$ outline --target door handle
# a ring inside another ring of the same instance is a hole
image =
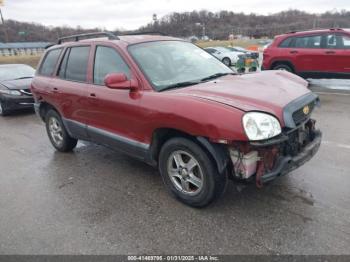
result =
[[[336,52],[334,51],[327,51],[324,53],[329,54],[336,54]]]
[[[292,54],[297,54],[299,52],[295,50],[294,50],[289,52]]]
[[[54,87],[53,90],[54,93],[58,93],[58,88]]]
[[[90,93],[90,97],[96,97],[96,94],[94,93]]]

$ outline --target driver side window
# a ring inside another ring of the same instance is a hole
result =
[[[110,47],[102,46],[97,46],[96,49],[94,67],[94,84],[99,85],[104,85],[104,79],[107,74],[112,73],[125,73],[128,79],[130,79],[130,69],[123,59],[116,50]]]

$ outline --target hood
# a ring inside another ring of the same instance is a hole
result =
[[[0,85],[1,84],[9,89],[14,90],[23,90],[30,89],[31,81],[32,83],[32,78],[25,78],[27,79],[11,80],[6,80],[0,81]]]
[[[190,87],[171,91],[173,94],[196,97],[197,98],[219,103],[236,108],[243,111],[264,111],[283,119],[283,108],[292,101],[306,94],[312,92],[307,88],[308,82],[297,76],[284,71],[262,71],[264,72],[241,75],[230,75],[217,79],[213,81],[207,82]]]

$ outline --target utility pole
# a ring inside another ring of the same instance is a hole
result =
[[[5,38],[5,42],[8,42],[8,36],[6,27],[5,20],[4,20],[1,8],[0,9],[0,13],[2,25]],[[3,6],[3,0],[0,0],[0,6]]]

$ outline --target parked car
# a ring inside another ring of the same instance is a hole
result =
[[[268,70],[285,70],[299,75],[305,77],[311,77],[315,78],[324,77],[341,77],[350,78],[350,30],[336,29],[329,29],[325,30],[314,30],[299,32],[293,32],[277,36],[272,44],[264,50],[264,54],[263,69]]]
[[[33,108],[34,100],[30,90],[30,85],[35,72],[33,68],[27,65],[19,64],[4,64],[0,66],[0,115],[4,116],[15,110],[29,108]]]
[[[228,46],[227,49],[234,52],[240,52],[245,54],[248,58],[257,59],[259,58],[259,52],[256,52],[248,50],[242,47],[236,46],[230,47],[232,46]]]
[[[95,142],[126,153],[158,168],[166,186],[173,195],[186,204],[201,208],[223,194],[228,178],[243,181],[255,181],[258,186],[290,172],[316,155],[321,142],[321,132],[317,130],[311,115],[318,99],[307,87],[308,83],[298,76],[282,71],[267,71],[255,74],[239,75],[199,47],[180,39],[158,35],[130,36],[115,36],[109,33],[95,33],[75,36],[61,40],[46,51],[32,84],[36,111],[45,123],[48,136],[52,144],[58,151],[67,152],[75,148],[79,139]],[[97,36],[109,36],[107,40]]]
[[[209,47],[204,49],[206,51],[221,61],[227,66],[232,66],[236,64],[240,57],[244,57],[245,56],[243,52],[238,52],[230,50],[225,47]]]

